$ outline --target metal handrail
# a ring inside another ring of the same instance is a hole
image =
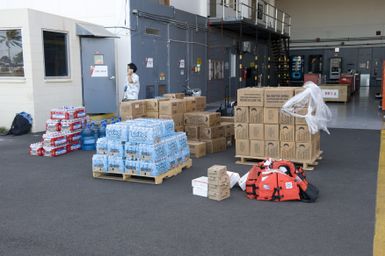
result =
[[[291,35],[291,16],[280,9],[268,3],[263,0],[256,0],[256,7],[251,6],[245,3],[240,0],[236,2],[233,0],[225,1],[227,0],[218,0],[220,1],[215,1],[216,7],[220,6],[222,10],[222,20],[232,19],[241,20],[245,18],[250,19],[250,15],[256,17],[254,21],[256,25],[264,25],[266,29],[268,28],[272,29],[276,32],[280,32],[282,34],[286,34]],[[263,6],[262,12],[262,16],[260,19],[258,13],[260,11],[259,6],[261,3]],[[230,13],[234,11],[233,16],[229,15],[226,16],[226,11]],[[221,18],[218,16],[215,18]]]

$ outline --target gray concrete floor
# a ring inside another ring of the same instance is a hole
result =
[[[375,93],[380,92],[380,87],[361,87],[359,93],[356,93],[348,103],[327,103],[332,113],[333,117],[331,122],[327,125],[331,128],[361,129],[368,129],[379,130],[382,128],[383,122],[382,120],[383,114],[381,110],[378,107],[380,101],[375,98]]]
[[[380,92],[380,87],[361,87],[359,91],[354,94],[348,103],[341,103],[327,102],[327,105],[330,109],[332,113],[332,119],[327,126],[330,128],[360,129],[381,130],[383,123],[383,114],[379,107],[379,100],[375,99],[375,93]],[[223,102],[215,102],[207,104],[209,111],[216,111]]]

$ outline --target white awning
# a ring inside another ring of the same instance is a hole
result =
[[[86,23],[77,23],[76,26],[76,32],[78,36],[87,36],[105,38],[120,38],[103,27],[102,26]]]

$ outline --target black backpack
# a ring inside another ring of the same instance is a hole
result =
[[[32,125],[32,118],[28,113],[23,112],[16,114],[16,115],[12,123],[11,128],[8,133],[8,134],[15,135],[22,135],[30,132]]]

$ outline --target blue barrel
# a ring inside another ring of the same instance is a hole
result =
[[[87,124],[85,129],[82,130],[81,134],[82,150],[96,150],[96,139],[94,130],[92,130],[89,124]]]

